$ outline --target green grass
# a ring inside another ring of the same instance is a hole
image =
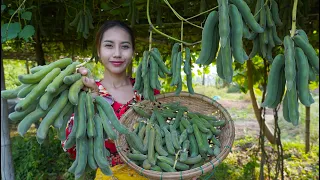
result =
[[[197,93],[205,95],[211,98],[215,96],[220,96],[221,99],[226,100],[246,100],[246,101],[250,100],[250,98],[249,94],[239,93],[227,93],[228,89],[227,87],[219,89],[213,86],[207,86],[198,85],[194,86],[194,91]]]
[[[282,106],[278,112],[278,122],[281,132],[281,136],[283,141],[291,141],[295,140],[300,142],[304,142],[305,132],[305,117],[306,119],[305,107],[299,102],[299,111],[300,117],[298,126],[293,125],[284,120],[282,112]],[[194,87],[196,93],[203,94],[211,98],[216,95],[221,97],[221,100],[240,101],[247,101],[251,102],[251,99],[249,93],[246,94],[242,93],[227,93],[228,87],[219,89],[213,86],[204,86],[198,85]],[[313,99],[316,101],[310,106],[310,142],[314,144],[319,142],[319,95],[313,95]],[[253,109],[250,103],[247,107],[242,109],[236,108],[232,108],[228,109],[228,111],[232,117],[234,121],[241,120],[252,119],[256,119],[254,113]],[[259,96],[256,96],[259,105],[261,101]]]
[[[224,179],[233,180],[243,180],[252,179],[256,180],[259,179],[260,168],[261,160],[260,155],[261,151],[258,144],[257,137],[251,136],[247,136],[241,140],[237,140],[234,142],[233,151],[229,153],[222,163],[217,166],[213,171],[209,172],[200,178],[202,180],[209,180],[207,179],[216,180]],[[283,143],[284,161],[284,173],[285,179],[306,180],[313,179],[317,179],[319,172],[319,145],[313,146],[308,154],[304,154],[304,144],[299,142],[290,142],[288,143]],[[265,143],[268,159],[269,164],[265,164],[264,169],[264,175],[266,179],[269,175],[267,165],[269,165],[270,169],[270,175],[271,179],[274,179],[276,173],[275,166],[277,159],[276,153],[274,151],[275,147],[272,147],[269,143]],[[280,176],[277,177],[280,179]]]

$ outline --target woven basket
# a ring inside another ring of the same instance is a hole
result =
[[[127,156],[130,151],[127,144],[125,139],[125,135],[118,133],[118,138],[115,142],[116,147],[119,154],[122,160],[141,175],[146,177],[150,179],[166,179],[170,180],[183,179],[191,179],[202,175],[213,170],[213,168],[220,164],[226,157],[231,150],[232,145],[234,140],[235,132],[234,123],[226,109],[217,102],[206,96],[199,94],[190,94],[186,92],[181,92],[179,96],[177,96],[173,93],[160,94],[156,96],[156,101],[164,103],[179,101],[181,105],[188,107],[189,111],[195,112],[199,112],[208,115],[214,115],[218,118],[228,120],[225,126],[221,127],[221,133],[218,138],[221,143],[221,153],[216,157],[213,156],[200,167],[184,171],[174,172],[161,172],[143,169],[131,161]],[[137,119],[140,117],[131,107],[122,117],[120,120],[122,124],[123,124],[132,131]],[[153,105],[153,103],[149,101],[142,101],[138,103],[140,106],[146,105],[147,107]]]

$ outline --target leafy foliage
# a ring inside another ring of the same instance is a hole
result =
[[[213,171],[206,174],[200,177],[201,180],[216,179],[244,180],[251,179],[258,179],[259,177],[260,158],[258,142],[255,141],[256,137],[248,136],[240,140],[235,140],[234,147],[232,151],[223,162],[216,167]],[[299,142],[293,141],[295,142],[285,143],[283,144],[284,154],[284,160],[285,178],[302,180],[307,179],[312,179],[318,177],[319,169],[319,164],[318,157],[319,145],[312,148],[309,154],[304,154],[304,145]],[[272,146],[269,143],[266,148],[270,160],[266,166],[269,165],[271,168],[270,176],[272,180],[275,178],[275,166],[276,160],[275,153]],[[267,167],[265,167],[265,178],[268,178]],[[278,178],[280,179],[280,175]]]
[[[7,41],[12,40],[18,37],[24,39],[27,43],[31,37],[35,34],[34,26],[30,24],[29,24],[32,18],[32,12],[26,10],[31,9],[29,8],[17,8],[17,10],[9,9],[8,8],[8,13],[10,16],[10,18],[5,24],[1,25],[1,34],[2,34],[1,38],[1,42],[3,43]],[[7,6],[3,4],[2,6],[1,4],[1,15],[5,15],[6,8]],[[23,20],[25,21],[21,21],[21,19]]]
[[[21,82],[17,79],[18,75],[22,73],[25,74],[26,74],[26,67],[25,65],[26,61],[16,60],[15,61],[9,60],[3,60],[4,70],[5,68],[4,75],[6,89],[13,89],[20,85],[21,85]]]
[[[18,136],[18,135],[11,138],[12,144],[12,154],[14,163],[15,171],[15,177],[17,180],[50,179],[66,179],[70,180],[74,179],[74,175],[67,171],[73,162],[70,158],[67,153],[64,152],[61,146],[61,142],[56,137],[56,132],[51,128],[49,132],[49,136],[44,144],[39,145],[36,138],[32,132],[26,134],[25,137]],[[87,174],[87,179],[93,179],[95,172],[93,171]]]

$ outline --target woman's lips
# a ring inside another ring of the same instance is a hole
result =
[[[121,61],[111,61],[112,65],[115,66],[120,66],[125,62]]]

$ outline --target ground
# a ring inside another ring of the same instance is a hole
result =
[[[250,101],[238,100],[233,100],[235,101],[229,100],[223,100],[219,99],[221,100],[217,100],[223,107],[227,109],[231,116],[234,121],[235,127],[235,139],[240,139],[244,137],[245,135],[250,134],[255,135],[259,135],[259,125],[257,121],[254,116],[252,106]],[[243,118],[238,116],[240,115],[236,113],[232,113],[234,112],[245,109],[249,109],[251,108],[252,109],[252,113],[248,114],[247,117]]]

